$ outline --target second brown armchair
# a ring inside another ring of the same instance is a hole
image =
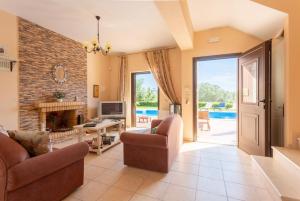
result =
[[[168,117],[164,120],[153,120],[151,124],[151,128],[157,127],[156,134],[144,134],[125,132],[121,134],[121,140],[124,144],[124,164],[129,166],[162,172],[168,172],[173,162],[176,157],[181,145],[183,140],[182,131],[183,126],[181,117],[178,115],[173,115]]]

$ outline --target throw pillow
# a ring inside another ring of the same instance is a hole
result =
[[[9,136],[6,129],[1,125],[0,126],[0,133],[4,134],[5,135]]]
[[[9,136],[21,145],[26,149],[30,156],[36,156],[50,152],[49,151],[48,145],[49,141],[49,137],[48,132],[40,131],[8,131]]]
[[[156,134],[158,126],[154,127],[151,129],[151,134]]]

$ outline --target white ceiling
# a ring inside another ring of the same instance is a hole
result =
[[[81,42],[93,39],[96,35],[96,24],[95,15],[99,15],[102,17],[100,27],[100,39],[103,44],[107,41],[111,43],[114,52],[132,52],[159,47],[177,45],[153,1],[154,0],[0,0],[0,9],[7,11],[28,20],[73,39]],[[275,35],[282,28],[285,15],[284,13],[274,10],[248,0],[189,0],[190,13],[194,29],[196,31],[217,27],[230,26],[263,39],[268,39]]]
[[[275,36],[283,27],[284,22],[286,15],[285,13],[278,11],[254,2],[249,0],[189,0],[189,8],[193,26],[195,31],[198,31],[218,27],[229,26],[235,28],[244,32],[255,36],[263,40],[268,40]]]
[[[154,2],[150,1],[137,1],[95,0],[0,0],[0,9],[5,10],[16,15],[73,39],[81,42],[90,40],[96,37],[97,26],[96,22],[95,15],[100,15],[102,19],[100,25],[100,43],[111,42],[113,52],[132,52],[164,46],[174,46],[176,43],[171,34],[166,26],[164,21],[156,7]]]

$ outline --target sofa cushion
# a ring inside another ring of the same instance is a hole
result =
[[[0,134],[0,160],[2,160],[5,164],[8,169],[13,166],[23,161],[28,158],[29,158],[29,154],[28,153],[23,147],[7,136],[1,133]]]
[[[174,115],[170,116],[163,120],[158,126],[156,132],[156,134],[168,136],[168,134],[169,128],[173,120],[174,116],[172,116]]]
[[[31,156],[35,156],[47,153],[49,152],[48,144],[49,142],[49,137],[48,132],[38,131],[8,131],[9,136],[24,147],[30,155]]]

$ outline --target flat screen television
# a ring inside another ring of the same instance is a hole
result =
[[[121,101],[101,101],[99,102],[98,111],[98,116],[104,118],[121,118],[126,116],[126,106],[125,102]]]

